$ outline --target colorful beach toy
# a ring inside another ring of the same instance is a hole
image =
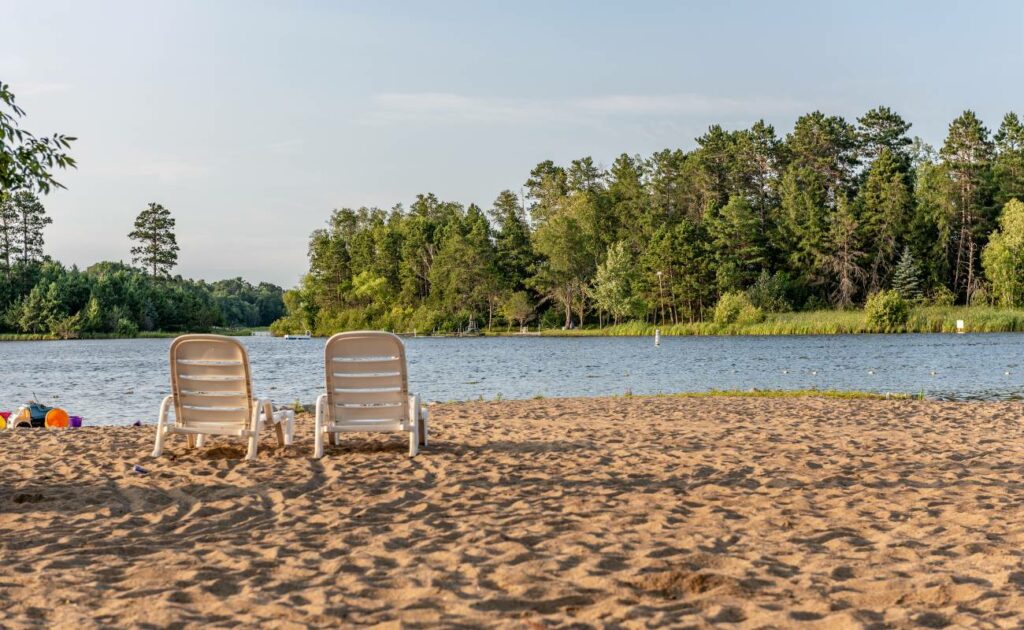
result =
[[[63,409],[55,408],[47,412],[45,419],[45,427],[50,428],[68,428],[70,421],[69,415]]]

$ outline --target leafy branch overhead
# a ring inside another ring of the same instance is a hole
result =
[[[15,103],[15,96],[7,84],[0,82],[0,191],[30,190],[47,194],[54,188],[64,188],[54,177],[53,172],[57,169],[75,168],[77,162],[68,154],[75,137],[60,134],[37,136],[21,128],[19,123],[26,113]]]

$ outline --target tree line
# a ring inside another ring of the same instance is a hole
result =
[[[274,326],[279,331],[310,328],[323,333],[362,327],[425,331],[460,329],[472,321],[486,327],[523,325],[538,318],[543,325],[568,327],[629,321],[690,322],[708,319],[725,296],[759,311],[846,309],[861,305],[872,295],[891,291],[907,301],[1020,306],[1024,300],[1024,221],[1020,199],[1024,199],[1024,127],[1015,112],[1006,114],[994,135],[971,110],[954,119],[939,150],[908,134],[912,125],[888,107],[876,107],[853,122],[817,111],[801,116],[785,137],[764,121],[734,132],[713,124],[690,151],[669,148],[646,157],[622,154],[606,169],[587,156],[563,165],[544,160],[532,170],[519,192],[503,190],[487,210],[420,194],[409,207],[336,209],[325,227],[313,233],[309,246],[310,267],[300,286],[284,295],[288,315]]]
[[[267,326],[284,314],[283,289],[270,283],[251,284],[239,278],[209,283],[169,275],[177,260],[178,246],[173,232],[174,220],[161,204],[151,204],[139,214],[130,236],[137,244],[132,250],[134,266],[116,262],[100,262],[82,270],[66,267],[44,255],[44,228],[52,222],[40,200],[31,192],[22,190],[12,193],[0,192],[0,332],[51,335],[67,339],[96,333],[133,336],[142,331],[207,331],[216,326],[237,327]]]
[[[128,237],[135,243],[131,251],[136,267],[114,262],[99,262],[82,271],[75,267],[67,268],[44,254],[44,229],[53,222],[38,196],[64,186],[52,175],[55,170],[76,167],[76,163],[69,153],[74,137],[61,134],[38,136],[21,127],[25,112],[18,105],[9,86],[0,81],[0,332],[52,335],[67,338],[88,334],[134,335],[141,331],[204,331],[216,326],[265,326],[284,315],[282,288],[265,282],[255,286],[239,278],[210,283],[170,275],[178,256],[174,217],[160,204],[152,203],[139,214]]]

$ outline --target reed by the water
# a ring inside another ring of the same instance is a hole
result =
[[[880,332],[869,324],[862,310],[823,310],[766,314],[762,321],[742,323],[721,324],[711,321],[655,325],[650,323],[634,321],[601,328],[584,328],[569,330],[553,329],[541,331],[544,335],[567,336],[650,336],[657,329],[664,335],[693,336],[698,335],[794,335],[861,334]],[[1014,309],[974,306],[926,306],[913,308],[905,326],[894,332],[915,333],[957,333],[956,321],[965,321],[965,332],[1024,332],[1024,309]]]

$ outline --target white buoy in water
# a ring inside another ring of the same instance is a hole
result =
[[[660,329],[656,329],[655,331],[654,338],[654,345],[656,346],[660,346]]]
[[[962,334],[965,332],[965,324],[964,320],[956,320],[956,325],[957,333]]]

